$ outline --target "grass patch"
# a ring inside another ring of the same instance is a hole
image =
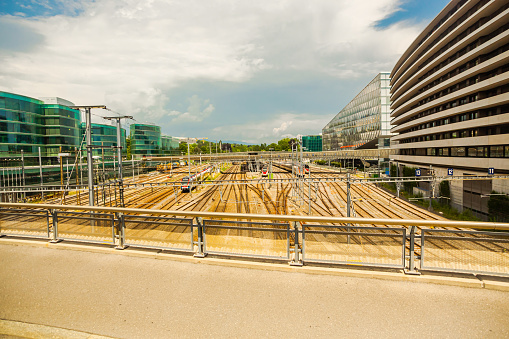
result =
[[[482,221],[482,220],[474,216],[470,210],[466,209],[462,212],[460,212],[446,203],[442,203],[436,199],[432,199],[432,207],[435,213],[437,213],[448,219],[452,220],[465,221]],[[402,189],[400,192],[400,197],[401,197],[413,204],[424,209],[428,209],[429,205],[429,200],[425,199],[409,201],[410,198],[422,198],[422,195],[413,195]],[[395,194],[397,193],[396,185],[392,183],[380,183],[381,186]]]

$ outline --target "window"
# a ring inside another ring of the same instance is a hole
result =
[[[451,147],[451,156],[456,157],[461,157],[465,156],[465,147]]]
[[[490,146],[490,157],[496,158],[499,157],[503,157],[504,155],[504,146]]]

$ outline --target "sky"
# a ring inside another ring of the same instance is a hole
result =
[[[105,105],[114,112],[135,117],[129,123],[152,123],[160,125],[163,133],[172,136],[238,141],[255,144],[276,142],[285,137],[319,134],[324,126],[380,72],[390,72],[401,55],[417,36],[449,2],[444,0],[256,0],[0,0],[0,90],[33,97],[60,97],[81,105]],[[108,123],[100,116],[111,116],[112,112],[93,109],[93,122]]]

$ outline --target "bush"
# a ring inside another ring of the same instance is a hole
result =
[[[390,176],[392,177],[396,177],[397,175],[397,166],[395,164],[391,164],[390,171]]]
[[[448,201],[446,203],[448,206],[450,203],[450,197],[451,197],[450,192],[450,185],[449,181],[441,181],[439,185],[439,195],[442,197],[449,198],[449,199],[440,199]]]
[[[415,175],[415,170],[416,168],[411,167],[403,166],[403,177],[414,177]],[[412,193],[413,191],[413,187],[417,187],[419,183],[415,182],[405,182],[403,187],[408,193]]]
[[[492,195],[488,201],[488,208],[490,220],[494,221],[503,222],[509,222],[509,197],[505,195]],[[500,194],[495,191],[492,191],[492,194]]]

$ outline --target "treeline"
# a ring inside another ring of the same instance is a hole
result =
[[[291,145],[299,142],[294,138],[284,138],[275,143],[268,144],[264,143],[259,145],[231,144],[222,144],[224,150],[220,150],[219,143],[202,140],[197,141],[197,143],[189,145],[191,155],[192,154],[203,154],[216,153],[216,145],[217,147],[217,153],[232,152],[246,152],[251,151],[256,152],[269,151],[272,149],[275,151],[291,151]],[[179,146],[179,150],[182,154],[187,155],[188,147],[187,142],[181,142]]]

